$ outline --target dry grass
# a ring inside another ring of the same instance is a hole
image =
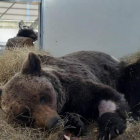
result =
[[[127,129],[124,134],[121,135],[117,138],[114,140],[140,140],[140,123],[138,122],[135,123],[137,124],[129,124]]]
[[[13,123],[8,124],[6,119],[6,115],[0,109],[0,140],[62,140],[63,133],[62,129],[61,129],[54,133],[51,133],[48,137],[48,132],[42,131],[38,129],[29,128],[25,128],[21,127],[16,124],[11,124]],[[129,123],[128,128],[124,134],[119,136],[119,137],[114,140],[140,140],[140,124],[138,123],[136,124],[130,124]],[[82,138],[76,139],[78,138],[74,138],[71,140],[97,140],[98,133],[96,129],[93,125],[89,131],[88,135]]]
[[[40,54],[45,54],[49,55],[50,54],[44,51],[41,51],[30,48],[31,49],[27,48],[14,48],[16,49],[9,50],[5,50],[3,54],[1,55],[0,56],[0,83],[4,83],[8,81],[15,73],[19,72],[23,63],[28,55],[28,53],[32,51],[33,52]]]
[[[39,129],[28,128],[24,128],[16,124],[12,123],[9,124],[6,118],[6,116],[2,111],[0,108],[0,140],[62,140],[63,133],[63,129],[62,128],[57,131],[58,132],[52,133],[48,136],[48,132],[39,130]],[[10,51],[6,50],[4,54],[0,55],[0,83],[3,84],[7,82],[13,75],[19,71],[20,71],[22,65],[25,59],[30,51],[41,54],[48,54],[47,52],[41,51],[33,50],[26,48],[17,48],[14,50]],[[138,123],[136,124],[130,124],[129,123],[128,128],[125,133],[117,138],[115,139],[118,140],[140,140],[140,124]],[[98,132],[95,126],[93,124],[90,128],[88,133],[87,136],[79,140],[96,140],[98,135]],[[135,61],[139,55],[140,53],[136,53],[132,58],[132,56],[126,59],[126,58],[124,59],[130,62],[128,63],[131,63]],[[78,140],[76,139],[74,138],[73,140]]]
[[[28,127],[24,128],[19,126],[19,125],[12,123],[8,124],[6,119],[6,115],[1,111],[3,110],[0,110],[0,140],[58,140],[60,139],[56,139],[61,136],[62,132],[61,130],[57,131],[57,133],[50,134],[48,137],[48,132],[42,131],[40,129],[26,128]]]
[[[138,60],[140,59],[140,51],[138,51],[138,52],[127,55],[121,58],[120,60],[128,62],[128,64],[130,64],[134,63]]]

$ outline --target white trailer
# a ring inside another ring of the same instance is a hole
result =
[[[55,56],[59,56],[76,51],[85,50],[93,50],[105,52],[110,54],[118,58],[126,54],[138,51],[140,48],[140,0],[133,0],[135,1],[129,0],[42,0],[42,33],[43,41],[42,39],[43,49],[48,50]]]
[[[55,56],[61,56],[73,52],[83,50],[93,50],[105,52],[110,54],[118,58],[124,55],[132,53],[138,51],[140,48],[140,7],[140,0],[80,0],[4,0],[4,2],[19,3],[27,3],[27,7],[21,7],[23,10],[28,9],[26,13],[25,20],[31,14],[30,18],[34,18],[34,13],[29,11],[30,7],[28,3],[37,3],[39,6],[39,18],[38,18],[40,22],[39,27],[39,39],[41,48],[48,51]],[[0,17],[5,17],[2,15],[9,16],[5,14],[10,14],[10,18],[12,14],[7,12],[10,8],[14,8],[15,5],[13,4],[4,13],[0,13]],[[1,34],[1,39],[4,37],[1,29],[0,36]],[[2,4],[0,7],[4,8]],[[16,12],[17,15],[21,13]],[[21,18],[24,15],[20,15]],[[13,33],[13,31],[10,32]]]

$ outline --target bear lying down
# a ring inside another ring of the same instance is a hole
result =
[[[129,66],[125,66],[121,63],[113,58],[109,55],[104,53],[91,51],[91,52],[86,51],[82,51],[66,55],[66,56],[57,58],[49,56],[45,56],[37,55],[33,53],[29,53],[28,57],[23,66],[20,72],[18,73],[3,87],[1,97],[1,107],[11,120],[17,119],[28,125],[32,125],[38,127],[42,127],[48,129],[52,128],[57,124],[60,119],[60,116],[64,116],[68,114],[65,112],[76,113],[89,120],[95,120],[98,122],[99,134],[99,139],[103,140],[107,140],[112,139],[116,137],[123,132],[126,128],[126,120],[129,108],[124,98],[124,94],[130,106],[131,111],[137,116],[139,110],[139,106],[135,107],[140,100],[139,92],[140,88],[139,83],[139,79],[135,80],[138,74],[139,62],[136,63]],[[71,121],[67,121],[78,128],[75,130],[80,130],[81,132],[85,132],[85,128],[84,124],[81,120],[77,119],[75,115],[71,115],[70,118]],[[134,91],[137,87],[138,91]],[[135,74],[134,78],[131,77]],[[123,94],[119,93],[122,92]]]

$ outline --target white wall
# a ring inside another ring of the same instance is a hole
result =
[[[3,42],[7,43],[5,42],[7,42],[9,38],[11,38],[15,37],[18,32],[18,29],[0,29],[0,43]]]
[[[44,9],[44,15],[43,20],[45,21],[44,26],[44,38],[43,47],[51,52],[55,56],[60,56],[72,52],[80,50],[94,50],[106,52],[116,57],[120,57],[124,55],[129,53],[134,52],[140,49],[140,0],[45,0]]]

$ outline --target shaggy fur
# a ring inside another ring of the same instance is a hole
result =
[[[125,95],[125,99],[126,98],[128,102],[130,107],[133,114],[132,114],[135,119],[139,119],[137,118],[140,117],[140,71],[139,73],[140,67],[140,62],[139,60],[137,61],[136,62],[124,67],[121,77],[120,76],[119,86],[118,90]]]
[[[36,41],[38,38],[38,36],[36,32],[31,29],[25,29],[27,28],[23,29],[20,29],[18,32],[17,37],[27,37],[33,39],[33,41]]]
[[[58,121],[61,115],[63,115],[67,112],[76,113],[82,116],[87,119],[94,119],[98,121],[99,129],[99,139],[103,139],[107,140],[115,137],[122,133],[126,127],[126,120],[127,114],[126,114],[129,110],[126,102],[122,94],[118,93],[115,89],[117,88],[118,80],[120,73],[122,69],[120,63],[112,58],[110,55],[99,52],[93,52],[83,51],[70,54],[63,57],[56,58],[49,56],[44,55],[44,56],[31,53],[29,54],[28,58],[23,65],[21,72],[18,73],[3,87],[1,101],[1,107],[11,119],[17,118],[27,124],[33,122],[33,125],[39,127],[44,127],[48,129],[52,128]],[[115,103],[117,109],[110,113],[110,109],[99,117],[99,107],[102,100],[110,101]],[[25,116],[33,119],[33,121],[25,119]],[[76,127],[77,125],[75,122],[74,124]]]

